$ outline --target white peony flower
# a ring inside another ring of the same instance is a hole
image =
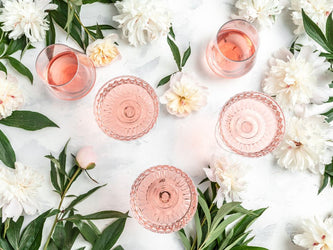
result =
[[[23,105],[24,101],[23,95],[20,89],[19,88],[18,83],[16,78],[10,75],[5,76],[7,75],[5,73],[1,71],[0,74],[0,120],[7,117],[11,115],[13,111],[18,109]]]
[[[297,27],[294,31],[295,35],[299,35],[305,32],[304,29],[302,15],[302,8],[306,14],[324,31],[325,31],[326,21],[327,17],[329,14],[333,9],[333,0],[291,0],[291,5],[290,9],[292,12],[292,19],[294,23]]]
[[[95,152],[92,146],[84,146],[86,147],[82,147],[78,152],[76,156],[76,161],[78,165],[80,168],[89,170],[94,168],[96,165],[97,157]]]
[[[323,220],[316,217],[312,220],[307,220],[303,222],[303,228],[304,232],[302,234],[298,234],[294,236],[293,241],[295,244],[307,249],[312,250],[333,250],[333,218],[331,217],[327,218]]]
[[[166,105],[168,112],[179,117],[184,117],[188,115],[193,111],[197,111],[198,110],[207,103],[207,99],[206,88],[200,86],[187,74],[182,72],[178,72],[171,76],[170,81],[170,87],[164,94],[160,99],[161,103]]]
[[[318,52],[313,52],[312,48],[307,46],[303,46],[299,54],[295,56],[286,49],[281,49],[276,57],[273,57],[270,61],[270,68],[263,82],[263,91],[271,96],[275,96],[278,103],[285,109],[292,109],[296,105],[300,105],[312,103],[320,104],[328,100],[329,96],[329,85],[331,82],[333,77],[332,72],[328,71],[330,64],[326,62],[324,57],[320,57]]]
[[[284,139],[279,146],[273,153],[278,160],[278,164],[282,167],[293,170],[308,170],[314,173],[319,173],[323,174],[325,167],[325,165],[331,162],[333,154],[333,146],[330,137],[332,132],[332,128],[326,121],[324,116],[317,115],[304,118],[293,117],[289,120]]]
[[[235,18],[241,18],[246,20],[250,22],[257,22],[261,26],[266,27],[270,27],[275,22],[276,16],[280,14],[283,8],[283,7],[279,0],[238,0],[235,5],[238,10],[238,14],[232,16]]]
[[[14,170],[3,166],[0,167],[0,208],[2,208],[2,219],[3,223],[7,218],[13,218],[15,222],[20,216],[24,214],[31,215],[35,214],[39,209],[39,201],[40,197],[38,196],[39,190],[41,186],[41,182],[44,178],[39,173],[34,170],[23,165],[22,163],[16,162]]]
[[[92,43],[88,46],[86,51],[87,55],[94,63],[96,67],[99,67],[104,66],[109,64],[113,61],[120,56],[120,54],[117,47],[115,43],[118,39],[118,35],[114,34],[110,34],[110,35],[106,37],[103,39],[98,39]]]
[[[164,8],[161,0],[123,0],[115,3],[115,6],[119,12],[119,15],[114,16],[113,20],[119,23],[118,28],[122,29],[123,36],[128,39],[129,43],[134,46],[143,45],[148,43],[168,33],[171,22],[168,10]]]
[[[218,192],[214,202],[218,203],[217,204],[218,209],[223,205],[224,199],[226,202],[235,201],[239,201],[241,198],[240,194],[244,190],[245,186],[245,182],[243,179],[244,174],[242,166],[240,166],[240,163],[233,160],[228,155],[222,155],[218,156],[214,155],[210,164],[210,168],[203,168],[208,178],[212,182],[216,182],[219,186]]]
[[[9,32],[9,38],[15,40],[19,38],[24,35],[32,42],[42,41],[45,37],[45,31],[49,29],[48,23],[49,22],[45,19],[47,15],[46,10],[53,10],[57,8],[57,4],[50,4],[51,0],[3,0],[3,8],[0,9],[0,22],[2,22],[2,28],[4,32]]]

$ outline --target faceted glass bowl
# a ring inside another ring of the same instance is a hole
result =
[[[135,181],[132,187],[131,194],[131,208],[133,215],[138,221],[142,225],[146,228],[154,232],[163,233],[169,233],[180,230],[182,228],[189,222],[194,215],[196,211],[198,200],[196,188],[192,181],[186,173],[174,167],[165,165],[162,165],[150,168],[142,173]]]
[[[237,154],[249,157],[261,157],[275,150],[283,138],[285,131],[285,119],[281,108],[271,97],[259,92],[243,92],[232,97],[223,107],[220,113],[217,126],[217,139],[221,146],[223,147],[227,146],[228,149]]]
[[[156,122],[159,111],[159,104],[157,96],[153,88],[143,80],[134,76],[121,76],[108,81],[99,91],[95,100],[94,111],[97,123],[104,133],[115,139],[128,141],[136,139],[148,133],[152,128]]]

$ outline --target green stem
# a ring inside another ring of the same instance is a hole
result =
[[[94,42],[95,40],[95,39],[90,33],[90,32],[81,21],[79,17],[75,11],[74,14],[74,15],[77,20],[88,35]]]
[[[62,194],[60,202],[58,206],[58,211],[55,217],[51,230],[49,234],[46,242],[43,249],[46,250],[49,243],[50,243],[51,237],[53,233],[57,223],[59,222],[59,216],[60,210],[67,192],[69,192],[68,191],[72,184],[75,179],[81,171],[81,168],[77,168],[76,172],[74,174],[67,185],[63,193]]]
[[[3,234],[3,238],[5,239],[7,230],[8,230],[10,223],[10,218],[7,218],[5,222],[5,225]]]

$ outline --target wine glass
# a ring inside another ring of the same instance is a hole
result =
[[[283,138],[285,131],[285,118],[282,110],[276,101],[269,96],[259,92],[244,92],[236,95],[229,100],[223,107],[220,113],[216,131],[218,143],[224,148],[226,147],[233,152],[248,157],[258,157],[263,156],[275,150]]]
[[[97,123],[104,133],[116,139],[129,141],[141,137],[149,132],[156,122],[159,111],[159,104],[157,96],[153,88],[143,80],[134,76],[120,76],[108,81],[99,91],[95,100],[95,107],[94,111]]]
[[[54,95],[61,99],[68,100],[74,100],[79,99],[88,94],[94,85],[96,77],[95,67],[92,61],[84,54],[63,44],[53,44],[43,49],[38,56],[36,62],[36,70],[38,75],[49,88]]]
[[[219,30],[215,39],[208,44],[206,51],[206,59],[209,66],[213,72],[220,76],[227,78],[234,78],[239,77],[247,73],[254,65],[257,51],[259,43],[259,39],[257,31],[254,26],[245,20],[235,19],[224,24]]]
[[[198,199],[197,196],[196,188],[191,179],[181,170],[172,166],[162,165],[150,168],[142,173],[135,181],[131,190],[131,209],[135,218],[139,221],[138,222],[146,228],[154,232],[163,233],[169,233],[180,230],[182,228],[189,222],[194,215],[196,211]]]

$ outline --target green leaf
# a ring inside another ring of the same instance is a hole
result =
[[[4,119],[0,120],[0,124],[6,125],[7,126],[21,128],[26,130],[33,131],[39,130],[48,127],[58,127],[58,125],[57,125],[44,115],[37,112],[27,111],[14,111],[11,116],[8,117]]]
[[[0,71],[6,72],[5,73],[7,76],[7,70],[5,66],[1,61],[0,64]]]
[[[67,149],[70,139],[68,139],[63,149],[59,155],[59,166],[60,174],[59,176],[60,184],[62,188],[62,190],[64,190],[66,185],[65,183],[66,179],[66,176],[69,178],[67,175],[66,170],[66,160],[67,158],[66,153]]]
[[[175,38],[175,34],[173,30],[173,28],[174,27],[170,26],[169,30],[169,34],[174,40]]]
[[[108,250],[112,248],[119,238],[124,229],[125,224],[126,222],[126,218],[122,218],[117,220],[104,229],[104,230],[100,236],[93,245],[92,250],[99,250],[103,249],[104,250]]]
[[[115,250],[124,250],[124,248],[120,245],[119,245],[114,248],[112,249]]]
[[[91,214],[85,215],[81,215],[77,214],[67,218],[67,220],[73,220],[71,219],[78,220],[76,219],[85,220],[96,220],[114,218],[127,218],[128,216],[129,215],[116,211],[108,210],[106,211],[102,211]]]
[[[5,45],[5,44],[6,43],[2,42],[0,44],[0,56],[2,56],[5,51],[5,47],[6,49]]]
[[[67,221],[65,225],[65,232],[66,234],[64,248],[61,250],[71,250],[74,243],[80,232],[78,228],[74,227],[72,222]]]
[[[168,37],[167,36],[167,41],[169,46],[171,50],[175,61],[177,65],[179,71],[181,71],[182,67],[181,69],[181,59],[179,49],[173,40],[172,40]]]
[[[15,153],[8,139],[2,131],[0,129],[0,160],[7,166],[11,168],[15,168],[15,166],[16,158]]]
[[[83,0],[83,4],[90,4],[98,2],[101,3],[114,3],[118,1],[121,1],[119,0]]]
[[[98,25],[101,30],[105,30],[116,29],[116,28],[110,25],[104,24],[102,25]],[[94,26],[87,26],[85,27],[89,30],[95,30],[97,29],[97,25],[92,25]]]
[[[94,231],[90,225],[84,222],[79,220],[72,221],[78,228],[80,232],[84,239],[92,244],[95,242],[98,237],[98,233],[97,235],[95,231]]]
[[[198,198],[198,202],[203,211],[206,218],[207,223],[208,227],[208,231],[210,230],[211,224],[211,216],[210,211],[206,202],[203,198],[202,195],[199,195]]]
[[[227,247],[223,250],[230,250],[239,243],[245,240],[249,233],[245,233],[245,234],[240,235],[236,240]]]
[[[20,232],[21,230],[24,219],[22,215],[15,223],[12,219],[12,221],[10,221],[10,225],[6,233],[7,238],[9,242],[14,249],[18,249],[19,247]]]
[[[187,237],[186,236],[185,231],[182,229],[178,231],[178,235],[179,235],[184,247],[185,247],[185,250],[190,250],[191,248],[191,244]]]
[[[332,12],[331,12],[327,19],[326,26],[326,36],[328,43],[329,45],[330,43],[333,48],[333,25]]]
[[[63,222],[58,222],[55,228],[54,232],[52,236],[52,238],[55,244],[58,248],[59,249],[64,249],[65,240],[66,234]]]
[[[236,208],[240,206],[240,202],[231,202],[223,205],[218,211],[212,223],[212,230],[216,228],[218,224],[222,221],[222,219]]]
[[[97,23],[96,28],[96,38],[99,39],[103,39],[104,37],[104,36],[101,29],[99,25]]]
[[[58,183],[58,174],[57,170],[53,161],[50,161],[51,168],[50,172],[50,176],[51,182],[56,191],[58,191],[60,194],[62,191]]]
[[[330,110],[322,114],[320,114],[326,116],[326,120],[327,122],[331,122],[333,119],[333,109]]]
[[[14,40],[10,40],[9,44],[5,53],[6,56],[8,56],[20,50],[24,50],[27,44],[27,40],[25,36],[24,36],[19,39]]]
[[[103,185],[102,185],[94,188],[83,194],[78,196],[77,198],[73,200],[65,210],[65,212],[70,210],[74,208],[77,204],[81,202],[87,198],[92,194],[102,187],[103,187],[107,184]]]
[[[191,47],[189,46],[187,50],[184,52],[182,60],[182,67],[184,67],[187,61],[191,54]]]
[[[327,41],[323,33],[319,27],[307,16],[303,9],[302,8],[302,12],[303,22],[304,28],[307,34],[315,41],[327,51],[332,52],[333,52],[333,49],[329,48],[327,45]]]
[[[42,237],[42,233],[45,221],[48,216],[50,212],[50,210],[48,210],[32,221],[30,222],[23,232],[20,241],[20,245],[19,250],[38,250],[41,244]]]
[[[333,102],[333,97],[329,97],[328,101],[325,102],[328,103]]]
[[[194,217],[195,221],[196,232],[197,238],[197,243],[198,249],[201,243],[202,237],[202,232],[201,223],[198,212],[197,210]]]
[[[323,178],[322,183],[318,191],[318,194],[320,194],[324,189],[327,185],[329,180],[329,177],[326,173]]]
[[[46,46],[48,46],[52,44],[55,44],[56,35],[53,20],[50,15],[51,14],[48,14],[47,19],[49,22],[49,30],[46,31]]]
[[[8,240],[4,240],[1,236],[0,238],[0,250],[13,250],[13,249],[7,241]]]
[[[234,234],[234,229],[232,228],[229,233],[228,233],[226,237],[223,241],[222,244],[221,244],[219,249],[223,250],[223,249],[227,247],[230,241]]]
[[[25,66],[19,61],[16,59],[12,57],[7,57],[7,58],[9,62],[12,66],[14,68],[21,74],[25,76],[30,80],[31,84],[33,84],[33,76],[29,69]]]
[[[162,86],[169,82],[172,75],[173,74],[171,74],[167,76],[160,80],[160,81],[157,86],[158,87]]]

